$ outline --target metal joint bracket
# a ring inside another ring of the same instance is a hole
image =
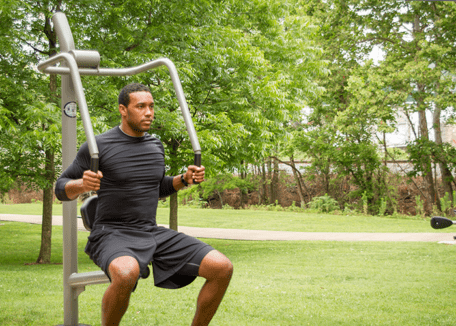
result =
[[[75,287],[73,294],[73,299],[77,299],[80,294],[85,291],[85,286],[80,286],[76,288]]]
[[[99,69],[100,59],[100,55],[98,51],[88,50],[72,50],[68,52],[73,56],[76,61],[78,67],[81,68],[86,68]]]

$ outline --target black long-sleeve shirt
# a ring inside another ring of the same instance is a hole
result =
[[[147,133],[142,137],[131,137],[122,132],[118,126],[96,137],[99,154],[99,169],[103,174],[98,195],[98,205],[93,230],[104,225],[125,228],[138,228],[156,225],[156,211],[159,198],[168,196],[177,191],[173,188],[173,177],[165,176],[164,149],[162,142]],[[68,181],[82,178],[84,171],[90,170],[90,155],[87,143],[84,143],[79,150],[74,161],[62,174],[56,182],[55,192],[58,199],[64,201],[70,200],[66,195],[65,186]]]

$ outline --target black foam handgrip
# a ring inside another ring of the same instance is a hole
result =
[[[93,158],[92,156],[90,166],[90,170],[95,173],[97,173],[99,168],[99,158]]]
[[[201,154],[194,154],[194,165],[198,166],[199,168],[201,165]],[[199,182],[196,182],[194,179],[193,182],[195,184],[199,184]]]
[[[194,165],[198,166],[199,168],[201,165],[201,154],[194,154]]]

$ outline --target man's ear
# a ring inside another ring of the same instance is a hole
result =
[[[123,104],[119,104],[119,108],[118,108],[121,115],[122,116],[127,116],[127,109]]]

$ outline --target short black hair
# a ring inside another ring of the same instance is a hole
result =
[[[138,83],[131,83],[122,88],[122,89],[119,94],[118,100],[118,104],[121,105],[125,105],[123,106],[128,107],[130,100],[130,93],[138,92],[142,92],[143,91],[151,93],[150,89],[148,86]]]

